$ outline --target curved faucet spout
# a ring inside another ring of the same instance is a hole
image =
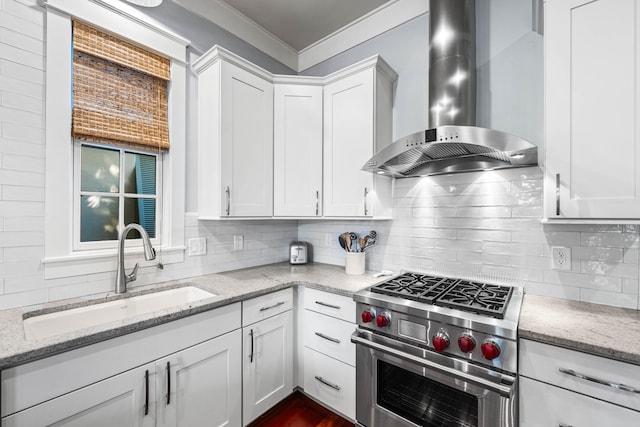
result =
[[[124,266],[124,244],[128,233],[133,229],[137,230],[140,234],[142,238],[145,259],[148,261],[155,259],[156,255],[155,250],[151,244],[148,234],[139,224],[131,223],[124,228],[120,235],[119,240],[117,260],[117,271],[115,289],[115,293],[122,293],[126,292],[126,287],[127,283],[136,280],[136,276],[139,265],[137,262],[132,272],[127,275]]]

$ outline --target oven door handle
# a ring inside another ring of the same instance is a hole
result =
[[[433,370],[483,387],[488,390],[495,392],[507,398],[513,398],[513,394],[515,381],[513,377],[501,374],[502,378],[508,381],[512,385],[506,385],[495,383],[485,379],[451,368],[439,364],[392,348],[369,340],[358,336],[358,330],[351,335],[351,342],[383,352]]]

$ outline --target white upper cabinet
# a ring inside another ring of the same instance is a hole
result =
[[[392,142],[392,118],[393,84],[398,75],[380,58],[376,56],[327,77],[328,83],[324,89],[324,215],[331,217],[391,217],[391,179],[376,176],[359,170],[374,154]]]
[[[198,198],[200,217],[205,218],[232,217],[271,217],[273,213],[273,84],[269,73],[220,48],[214,47],[193,64],[198,77]]]
[[[546,2],[545,51],[546,105],[545,216],[549,219],[640,219],[640,124],[637,100],[639,95],[640,4],[635,0],[554,0]]]
[[[286,78],[286,83],[276,83],[274,90],[274,216],[288,217],[316,217],[322,215],[322,126],[323,122],[322,101],[323,91],[320,78],[315,83],[308,78],[300,78],[296,84],[296,77]]]

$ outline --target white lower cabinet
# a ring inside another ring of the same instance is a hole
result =
[[[98,427],[126,426],[139,427],[151,427],[156,425],[155,418],[155,364],[152,363],[126,372],[46,402],[9,416],[2,419],[2,427],[48,426],[83,427],[87,426]],[[147,380],[149,385],[149,395],[145,393]]]
[[[545,426],[554,427],[563,426],[586,427],[621,426],[640,426],[640,413],[574,392],[527,378],[520,378],[520,393],[521,397],[520,410],[520,427],[540,427]]]
[[[519,418],[521,427],[561,426],[592,427],[608,425],[625,426],[640,426],[640,393],[632,391],[640,389],[640,366],[633,365],[528,340],[520,340],[519,351],[520,388],[519,393]]]
[[[156,371],[158,380],[156,385],[158,426],[168,427],[173,426],[239,426],[241,410],[241,386],[238,376],[241,372],[240,351],[240,329],[220,337],[203,343],[160,360],[156,364]]]
[[[259,297],[243,302],[243,319],[259,319],[267,313],[272,316],[244,326],[243,331],[242,381],[243,387],[243,425],[248,424],[277,403],[292,393],[294,365],[293,360],[293,317],[291,309],[293,298],[292,288]]]
[[[240,303],[199,314],[8,369],[1,371],[2,427],[51,426],[79,427],[90,426],[172,427],[177,426],[241,426],[241,320]]]
[[[334,411],[350,419],[355,420],[355,386],[356,382],[355,361],[355,345],[350,342],[350,337],[356,327],[354,323],[355,317],[355,304],[351,298],[314,289],[305,288],[304,303],[305,308],[301,327],[304,346],[304,363],[303,386],[305,393]]]

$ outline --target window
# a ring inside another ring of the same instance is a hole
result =
[[[158,189],[161,185],[157,175],[158,153],[169,150],[167,98],[167,83],[170,77],[169,60],[82,23],[73,21],[73,65],[72,136],[76,138],[74,152],[74,250],[92,249],[115,246],[120,231],[129,223],[139,223],[154,240],[159,222],[157,217]],[[137,231],[127,234],[127,239],[139,239],[141,235]],[[145,151],[138,151],[129,147],[141,148]],[[77,139],[93,142],[84,143]]]
[[[75,237],[74,246],[77,250],[112,246],[118,238],[118,230],[133,222],[140,224],[145,230],[154,244],[158,242],[156,231],[159,227],[156,213],[160,204],[158,188],[159,167],[158,154],[110,146],[76,142],[74,151],[75,165],[74,181],[75,192]],[[127,239],[136,239],[141,237],[135,229],[127,235]]]
[[[156,161],[156,211],[155,248],[162,257],[163,264],[181,263],[184,259],[186,108],[187,51],[188,41],[156,22],[150,21],[145,13],[124,3],[115,8],[108,2],[62,0],[46,0],[46,67],[45,188],[45,256],[43,260],[45,279],[51,279],[92,273],[113,271],[113,261],[117,246],[115,241],[100,241],[80,243],[78,215],[80,178],[76,169],[80,167],[80,155],[75,154],[84,144],[88,146],[134,153],[153,155]],[[96,28],[111,29],[121,38],[169,60],[171,80],[166,82],[168,134],[171,142],[170,151],[159,153],[158,147],[143,149],[136,145],[123,146],[100,145],[110,141],[91,142],[73,138],[69,131],[72,127],[73,83],[73,21],[85,23]],[[141,248],[127,244],[131,259],[142,258]],[[135,198],[146,198],[138,192],[130,194]],[[123,210],[122,222],[126,221]],[[122,195],[124,201],[127,193]]]

